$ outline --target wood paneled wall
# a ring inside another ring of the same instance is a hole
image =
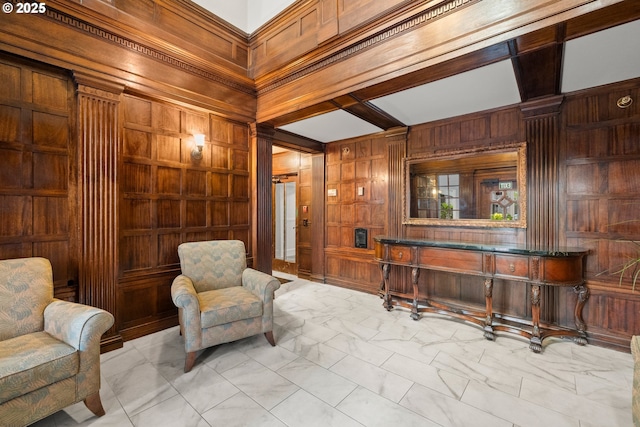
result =
[[[389,139],[383,135],[373,137],[367,137],[329,144],[326,151],[326,221],[325,276],[328,282],[375,293],[380,285],[378,266],[372,262],[373,252],[373,236],[387,233],[389,163]],[[355,248],[355,228],[365,228],[368,233],[367,248]]]
[[[625,263],[640,256],[637,242],[640,238],[640,105],[634,100],[640,99],[640,79],[569,95],[565,102],[562,115],[563,127],[559,160],[561,177],[561,231],[568,244],[591,249],[585,266],[591,295],[583,313],[593,339],[608,345],[617,345],[626,350],[630,336],[640,331],[640,282],[632,292],[632,269],[625,272],[620,283],[620,270]],[[635,102],[629,108],[621,109],[615,104],[619,98],[629,94]],[[568,316],[562,321],[569,323],[572,319]]]
[[[170,283],[179,272],[177,247],[181,242],[216,239],[241,239],[247,248],[251,248],[250,231],[250,186],[248,126],[173,104],[125,94],[123,98],[123,126],[122,171],[120,175],[119,244],[119,283],[118,287],[121,331],[126,334],[128,329],[160,321],[176,313],[170,297]],[[190,153],[195,147],[193,134],[206,134],[202,160],[194,159]]]
[[[78,208],[76,136],[75,129],[75,105],[74,86],[69,74],[52,68],[17,59],[7,55],[0,55],[0,179],[0,259],[37,256],[48,258],[52,262],[54,276],[55,296],[62,299],[73,301],[77,299],[78,273],[78,217],[74,214]]]

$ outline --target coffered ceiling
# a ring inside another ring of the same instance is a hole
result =
[[[514,104],[524,101],[517,77],[514,60],[508,59],[378,98],[370,99],[369,103],[408,126]],[[640,77],[640,49],[637,44],[640,39],[640,19],[632,22],[568,41],[563,46],[559,92],[563,94],[625,80]],[[329,142],[351,137],[360,136],[384,130],[378,127],[372,128],[366,126],[367,122],[353,114],[338,110],[342,113],[330,112],[280,126],[280,129],[323,142]]]
[[[301,136],[307,139],[324,143],[375,133],[395,127],[412,125],[520,103],[542,96],[563,94],[634,78],[640,77],[640,50],[637,45],[640,38],[640,19],[559,43],[555,46],[532,53],[516,54],[512,45],[507,46],[512,56],[437,79],[425,79],[424,74],[416,76],[417,83],[413,84],[406,79],[401,90],[378,97],[375,90],[364,90],[331,100],[331,110],[306,118],[282,119],[274,123],[281,136]],[[250,0],[227,2],[212,0],[193,0],[197,3],[245,31],[252,32],[296,0]],[[540,74],[531,70],[538,67],[547,67],[546,71]]]

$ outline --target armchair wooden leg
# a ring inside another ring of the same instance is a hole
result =
[[[275,340],[273,335],[273,331],[267,331],[269,332],[265,332],[264,334],[267,340],[270,344],[271,346],[275,346]]]
[[[100,397],[99,392],[97,392],[88,396],[84,399],[84,403],[88,409],[98,417],[105,415],[105,411],[102,405]]]
[[[184,367],[184,371],[185,373],[190,372],[194,365],[196,360],[197,352],[193,351],[195,352],[189,352],[186,354],[186,358]]]

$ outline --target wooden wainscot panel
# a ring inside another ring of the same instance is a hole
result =
[[[343,250],[332,250],[325,250],[325,260],[326,270],[325,274],[326,282],[340,286],[369,293],[378,293],[381,278],[379,266],[373,260],[368,250],[360,252],[354,251],[348,253]]]
[[[400,5],[407,3],[411,3],[411,0],[338,0],[338,9],[339,31],[341,35],[353,29],[363,25],[374,18],[380,16],[388,10]]]
[[[179,272],[179,270],[160,275],[141,278],[131,281],[125,281],[120,283],[118,295],[118,323],[124,340],[134,339],[178,324],[177,311],[171,300],[170,287],[173,280]]]
[[[323,11],[323,5],[316,1],[305,4],[302,8],[293,9],[278,19],[274,25],[256,33],[250,44],[251,58],[249,69],[249,75],[256,78],[287,64],[297,57],[312,50],[318,46],[318,29],[321,25],[320,20],[326,19],[327,11]]]

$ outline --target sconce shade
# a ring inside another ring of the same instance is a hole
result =
[[[198,160],[202,159],[203,155],[202,151],[205,143],[205,135],[203,134],[194,134],[195,148],[192,149],[191,154],[192,158]]]

